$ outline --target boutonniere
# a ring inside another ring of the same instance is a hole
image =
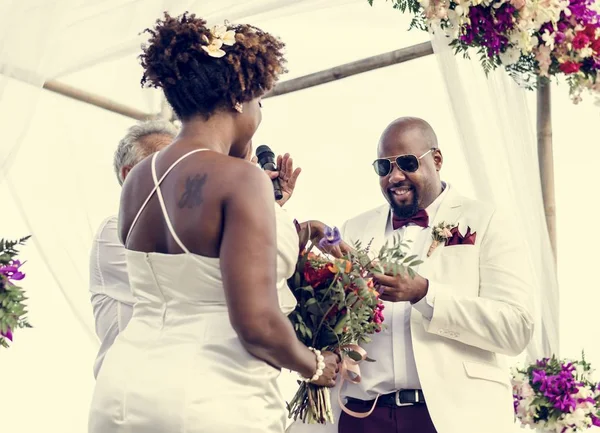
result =
[[[453,231],[458,227],[455,225],[449,224],[445,222],[442,222],[433,228],[432,233],[432,237],[433,241],[427,253],[427,257],[429,257],[439,245],[442,242],[446,243],[453,235]]]

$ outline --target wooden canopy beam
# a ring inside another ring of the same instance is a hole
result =
[[[43,88],[50,91],[70,98],[82,102],[137,120],[148,120],[158,117],[158,114],[146,113],[142,111],[111,100],[107,98],[79,89],[55,80],[51,80],[44,83]]]
[[[423,43],[374,56],[328,69],[301,77],[281,82],[264,97],[268,98],[286,94],[338,80],[362,73],[408,61],[433,54],[433,49],[430,42]],[[43,88],[52,92],[125,116],[137,120],[146,120],[160,117],[173,119],[172,111],[168,105],[163,105],[160,113],[147,113],[89,92],[74,87],[55,80],[50,80],[44,83]]]
[[[359,74],[381,68],[405,62],[433,54],[433,48],[431,42],[425,42],[423,43],[374,56],[328,69],[297,78],[281,82],[270,92],[263,97],[267,98],[278,96],[313,87]]]
[[[539,168],[544,208],[548,233],[556,265],[557,253],[556,230],[556,211],[555,194],[554,171],[552,130],[551,105],[551,92],[550,83],[546,80],[538,80],[537,99],[537,139]]]

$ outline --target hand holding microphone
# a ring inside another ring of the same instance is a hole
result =
[[[252,160],[260,165],[271,179],[273,183],[274,192],[277,203],[281,206],[289,200],[294,190],[296,181],[301,171],[299,167],[294,170],[293,161],[288,152],[283,156],[279,155],[277,158],[277,164],[275,164],[275,159],[274,154],[270,148],[265,145],[261,145],[256,150],[256,155]]]

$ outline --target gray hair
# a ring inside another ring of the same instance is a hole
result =
[[[145,149],[141,142],[143,138],[152,135],[165,135],[175,137],[178,133],[178,129],[171,123],[165,120],[158,119],[140,122],[129,128],[127,134],[120,141],[114,156],[113,166],[120,185],[124,182],[122,175],[122,168],[125,166],[133,166],[158,149]]]

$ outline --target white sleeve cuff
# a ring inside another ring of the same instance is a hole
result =
[[[423,317],[430,321],[432,320],[434,311],[435,289],[435,283],[429,282],[427,295],[419,301],[412,306],[423,315]]]

